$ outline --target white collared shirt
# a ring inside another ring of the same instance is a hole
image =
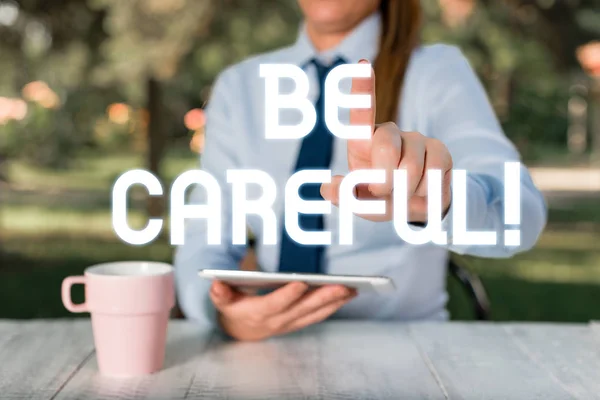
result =
[[[403,131],[415,131],[444,142],[453,157],[454,169],[467,169],[467,229],[474,231],[493,231],[498,233],[498,246],[460,246],[451,244],[444,246],[431,244],[419,246],[408,245],[399,238],[391,222],[373,222],[354,217],[354,245],[338,245],[338,213],[335,207],[325,218],[325,229],[332,231],[332,245],[327,248],[325,258],[326,272],[333,274],[382,275],[392,277],[398,290],[388,295],[362,294],[341,309],[334,317],[410,320],[421,319],[447,319],[446,266],[448,251],[485,257],[509,257],[534,245],[545,225],[547,211],[543,197],[534,185],[527,170],[523,167],[521,179],[521,245],[516,247],[503,246],[504,218],[503,180],[505,161],[519,161],[519,154],[504,134],[478,78],[459,49],[444,44],[418,47],[412,54],[401,94],[397,124]],[[207,111],[206,144],[200,167],[215,177],[222,188],[222,245],[207,245],[207,226],[204,220],[188,220],[186,224],[185,244],[177,249],[175,260],[177,289],[180,304],[187,317],[207,326],[213,324],[214,309],[208,300],[209,283],[196,277],[200,268],[237,269],[246,248],[231,245],[231,188],[226,179],[226,171],[234,169],[254,169],[267,172],[276,182],[278,192],[274,207],[280,227],[283,220],[283,188],[292,174],[302,140],[267,140],[264,136],[264,79],[259,76],[259,65],[269,63],[295,64],[305,69],[310,78],[310,98],[314,102],[318,94],[316,75],[310,60],[316,58],[326,64],[339,56],[349,63],[355,63],[364,58],[373,61],[377,51],[381,17],[376,13],[366,19],[336,48],[320,54],[314,49],[303,28],[292,46],[248,59],[225,70],[217,79]],[[261,245],[263,226],[260,217],[248,216],[248,225],[258,240],[258,257],[261,270],[278,271],[279,245]],[[333,174],[346,175],[348,171],[346,142],[335,138],[331,169]],[[299,113],[281,112],[283,124],[296,124]],[[205,190],[200,188],[193,191],[191,202],[205,203]],[[442,224],[451,233],[452,208]],[[261,196],[260,189],[249,189],[248,198]],[[349,89],[349,81],[341,84],[342,91]],[[340,120],[347,120],[347,113],[340,112]]]

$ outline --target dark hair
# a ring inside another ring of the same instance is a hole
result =
[[[382,21],[382,27],[379,46],[379,52],[374,63],[374,67],[376,79],[376,92],[377,96],[376,113],[376,122],[381,123],[396,120],[400,96],[406,71],[412,51],[418,44],[422,18],[420,0],[381,0],[380,10]]]

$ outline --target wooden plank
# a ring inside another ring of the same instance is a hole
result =
[[[600,339],[600,321],[591,321],[589,325],[594,333],[596,334],[599,339]]]
[[[13,337],[19,333],[23,324],[19,321],[5,320],[0,320],[0,350],[5,342],[9,341]]]
[[[315,326],[294,334],[257,343],[228,342],[201,331],[187,321],[171,321],[165,370],[151,376],[132,379],[109,379],[98,375],[89,320],[64,321],[0,322],[0,399],[168,399],[199,398],[222,399],[395,399],[399,398],[452,399],[500,398],[505,399],[591,399],[600,397],[600,325],[577,325],[420,323],[408,325],[375,322],[337,321]]]
[[[417,342],[424,356],[428,361],[447,393],[450,399],[482,399],[491,398],[514,399],[540,399],[547,400],[576,398],[573,394],[536,363],[517,346],[509,334],[498,324],[442,323],[411,324],[410,331]]]
[[[563,325],[558,328],[554,325],[546,324],[537,324],[535,325],[506,325],[506,329],[520,348],[542,369],[546,371],[570,393],[577,399],[600,399],[600,341],[591,327],[583,325]]]
[[[0,348],[0,399],[51,399],[80,367],[93,351],[93,345],[90,322],[85,320],[75,321],[48,321],[38,320],[29,322],[3,322],[4,330],[8,325],[13,329],[7,329],[9,339],[4,341]]]
[[[202,359],[202,353],[210,338],[210,333],[200,331],[197,327],[186,321],[170,321],[164,369],[158,373],[145,377],[121,379],[104,377],[99,374],[95,355],[91,357],[72,379],[65,386],[56,397],[57,400],[76,399],[149,399],[184,399],[187,393],[195,371],[195,364]]]
[[[405,398],[444,399],[444,395],[425,363],[404,325],[388,323],[331,321],[287,336],[256,343],[238,343],[215,340],[203,355],[197,367],[194,380],[189,393],[190,398],[203,397],[213,399],[397,399]]]

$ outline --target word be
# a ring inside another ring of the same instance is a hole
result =
[[[265,139],[299,139],[307,135],[313,128],[316,122],[317,115],[313,105],[307,97],[309,92],[309,79],[303,70],[296,65],[286,64],[261,64],[259,70],[260,76],[265,78]],[[338,108],[368,109],[372,104],[371,94],[344,94],[339,91],[339,82],[345,78],[370,78],[372,70],[370,64],[343,64],[334,68],[326,77],[324,91],[324,117],[326,125],[332,134],[342,139],[370,139],[372,134],[370,125],[345,125],[340,122],[338,116]],[[293,109],[301,111],[302,121],[296,125],[279,125],[279,109]],[[296,89],[290,94],[280,94],[279,83],[281,78],[293,79]]]
[[[210,174],[201,170],[190,170],[180,175],[172,185],[170,193],[170,232],[172,245],[184,245],[184,223],[186,219],[205,219],[207,223],[207,245],[222,245],[222,193],[218,181]],[[247,243],[247,215],[257,215],[263,220],[263,244],[276,245],[279,226],[273,207],[277,193],[275,181],[265,172],[258,170],[227,170],[226,176],[232,192],[231,236],[233,245],[242,245]],[[408,223],[407,171],[400,168],[393,173],[393,225],[398,236],[407,243],[417,245],[432,243],[443,245],[448,244],[448,233],[442,229],[442,172],[438,170],[427,170],[428,198],[428,224],[423,228],[415,228]],[[330,170],[305,170],[294,173],[286,183],[284,225],[290,237],[298,243],[308,245],[332,245],[332,236],[330,231],[303,231],[298,225],[298,214],[331,214],[332,204],[324,200],[304,200],[298,195],[299,188],[306,183],[330,183],[332,174]],[[131,170],[120,176],[113,187],[112,200],[112,220],[115,233],[128,244],[141,245],[151,242],[159,235],[164,221],[159,218],[151,218],[145,228],[140,230],[131,229],[127,223],[127,192],[132,185],[140,184],[145,186],[152,197],[164,195],[160,181],[150,172],[142,170]],[[387,204],[382,200],[358,200],[354,194],[355,185],[366,183],[384,183],[386,178],[385,170],[355,170],[345,176],[340,186],[339,201],[339,244],[350,245],[353,240],[353,215],[380,215],[385,213]],[[452,170],[452,243],[456,245],[497,245],[497,234],[492,231],[467,231],[467,175],[465,170]],[[520,225],[520,162],[505,163],[505,224]],[[192,185],[202,185],[206,190],[206,204],[185,204],[185,192]],[[506,229],[503,242],[507,246],[520,246],[520,230]],[[247,187],[250,183],[262,186],[262,194],[259,199],[247,200]]]

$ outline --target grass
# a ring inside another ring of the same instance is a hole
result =
[[[112,237],[99,237],[75,235],[61,235],[53,234],[34,237],[30,235],[9,237],[5,244],[5,249],[9,252],[0,271],[0,318],[48,318],[73,316],[64,309],[60,297],[60,285],[65,276],[80,275],[86,266],[108,261],[145,260],[170,261],[172,253],[170,245],[164,240],[157,241],[150,246],[138,247],[125,245]],[[73,298],[76,303],[83,299],[82,288],[76,286],[73,290]]]
[[[171,261],[173,250],[164,236],[147,246],[129,246],[120,241],[111,229],[110,190],[115,179],[124,171],[143,166],[143,158],[133,155],[104,155],[90,154],[74,161],[75,168],[64,171],[50,171],[12,162],[9,169],[12,186],[7,190],[1,187],[0,198],[4,206],[0,213],[2,246],[7,254],[0,266],[0,318],[48,318],[69,316],[60,301],[60,283],[66,275],[80,274],[85,267],[99,262],[142,259],[146,260]],[[600,298],[600,233],[600,202],[590,197],[550,203],[550,225],[534,250],[507,260],[489,260],[466,258],[463,263],[480,276],[490,294],[493,320],[559,321],[582,322],[600,318],[600,309],[594,306]],[[462,288],[450,277],[449,282],[450,301],[449,308],[454,319],[472,319],[471,304]],[[169,182],[180,173],[197,165],[194,155],[170,153],[165,162],[165,182]],[[145,220],[143,191],[136,191],[131,202],[130,221],[134,226],[144,226]],[[74,290],[75,300],[82,298],[81,288]]]
[[[13,183],[24,189],[45,190],[55,194],[67,190],[97,190],[106,192],[120,175],[129,170],[144,167],[144,159],[141,155],[128,153],[107,155],[93,152],[83,154],[73,162],[71,168],[64,170],[49,170],[33,166],[20,162],[13,162],[8,165],[7,173]],[[196,168],[198,164],[198,158],[189,152],[173,151],[167,155],[163,168],[164,179],[168,183],[185,170]]]
[[[600,232],[594,231],[583,232],[579,230],[553,230],[551,225],[534,249],[510,259],[490,260],[467,258],[462,261],[470,271],[477,273],[483,281],[491,299],[493,319],[501,321],[518,320],[525,321],[586,322],[592,320],[600,320],[600,310],[595,305],[600,297],[600,248],[596,245],[600,239]],[[467,312],[470,308],[465,295],[452,279],[449,284],[450,300],[449,308],[456,319],[467,319],[472,315]]]

